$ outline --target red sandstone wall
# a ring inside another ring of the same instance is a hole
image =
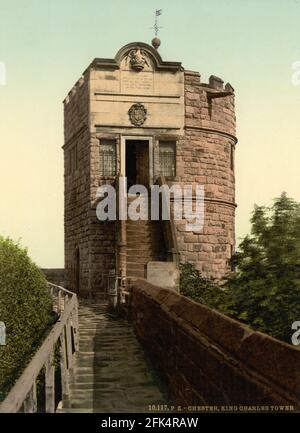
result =
[[[115,269],[115,255],[116,229],[114,221],[108,222],[102,222],[97,219],[96,212],[96,207],[98,202],[96,195],[98,187],[105,184],[115,184],[116,176],[102,178],[100,174],[99,164],[100,146],[100,142],[101,138],[116,140],[116,172],[119,172],[120,166],[120,157],[119,153],[120,139],[120,134],[104,133],[91,132],[90,157],[90,207],[88,225],[89,223],[89,276],[90,292],[94,294],[99,294],[105,292],[107,288],[109,270]]]
[[[185,184],[199,184],[204,186],[205,198],[204,229],[200,232],[186,232],[185,227],[185,222],[176,222],[181,260],[194,262],[197,268],[206,275],[210,275],[216,278],[222,277],[228,268],[228,261],[235,246],[235,229],[234,225],[235,207],[235,182],[234,167],[231,154],[234,150],[236,141],[235,134],[235,118],[234,95],[209,100],[209,93],[224,92],[233,89],[227,85],[225,89],[223,84],[214,77],[211,77],[209,85],[200,83],[200,77],[198,73],[185,71],[185,136],[178,140],[176,155],[176,183]]]
[[[213,405],[292,405],[296,408],[300,409],[300,351],[293,347],[261,333],[253,331],[240,323],[202,305],[169,290],[155,287],[142,280],[137,280],[132,288],[131,315],[137,334],[151,355],[155,365],[166,379],[170,391],[176,403],[183,406],[202,404]]]

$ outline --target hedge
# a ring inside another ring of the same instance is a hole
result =
[[[0,346],[0,401],[2,400],[18,378],[41,344],[53,323],[52,300],[47,288],[47,283],[45,277],[29,257],[26,249],[8,238],[0,237],[0,320],[6,324],[6,346]]]

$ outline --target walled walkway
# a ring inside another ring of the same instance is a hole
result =
[[[81,301],[79,308],[79,352],[75,355],[73,369],[70,379],[70,402],[63,402],[63,409],[59,412],[148,412],[150,405],[161,404],[166,404],[166,399],[157,376],[146,358],[143,350],[135,335],[132,327],[126,320],[115,317],[107,312],[107,306],[103,304]]]

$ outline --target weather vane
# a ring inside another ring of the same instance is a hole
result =
[[[162,13],[162,9],[160,9],[155,11],[155,23],[153,27],[155,31],[155,36],[159,35],[158,34],[159,29],[163,28],[159,26],[158,25],[158,15],[159,17]]]
[[[164,27],[162,27],[158,25],[158,15],[159,17],[162,13],[162,9],[158,9],[160,10],[155,10],[155,22],[153,27],[150,27],[155,30],[155,36],[152,41],[152,44],[154,48],[158,49],[161,43],[160,39],[158,38],[158,34],[159,30]]]

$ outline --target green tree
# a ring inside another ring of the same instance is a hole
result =
[[[202,276],[200,272],[195,268],[194,264],[189,262],[185,262],[180,264],[180,293],[194,300],[205,304],[213,308],[220,304],[221,305],[223,301],[224,293],[221,289],[218,283],[212,278]]]
[[[223,312],[246,323],[255,329],[269,334],[276,338],[290,342],[291,334],[291,326],[293,322],[300,319],[300,204],[283,193],[279,198],[275,199],[272,207],[255,206],[251,221],[252,225],[251,234],[246,236],[240,244],[237,252],[232,260],[237,270],[228,275],[224,287],[223,285],[224,295],[221,304],[217,298],[214,306]]]
[[[294,321],[300,320],[300,204],[283,193],[279,198],[275,199],[272,207],[255,206],[251,220],[251,234],[244,238],[232,260],[235,271],[228,274],[224,280],[219,283],[201,276],[192,264],[185,264],[181,266],[181,293],[220,311],[246,324],[255,329],[287,342],[291,343],[291,326]]]
[[[4,397],[26,366],[40,345],[53,322],[52,307],[52,300],[47,288],[46,279],[39,269],[31,260],[28,256],[26,250],[11,240],[0,237],[0,321],[4,322],[6,326],[7,339],[5,346],[0,346],[0,401]]]

